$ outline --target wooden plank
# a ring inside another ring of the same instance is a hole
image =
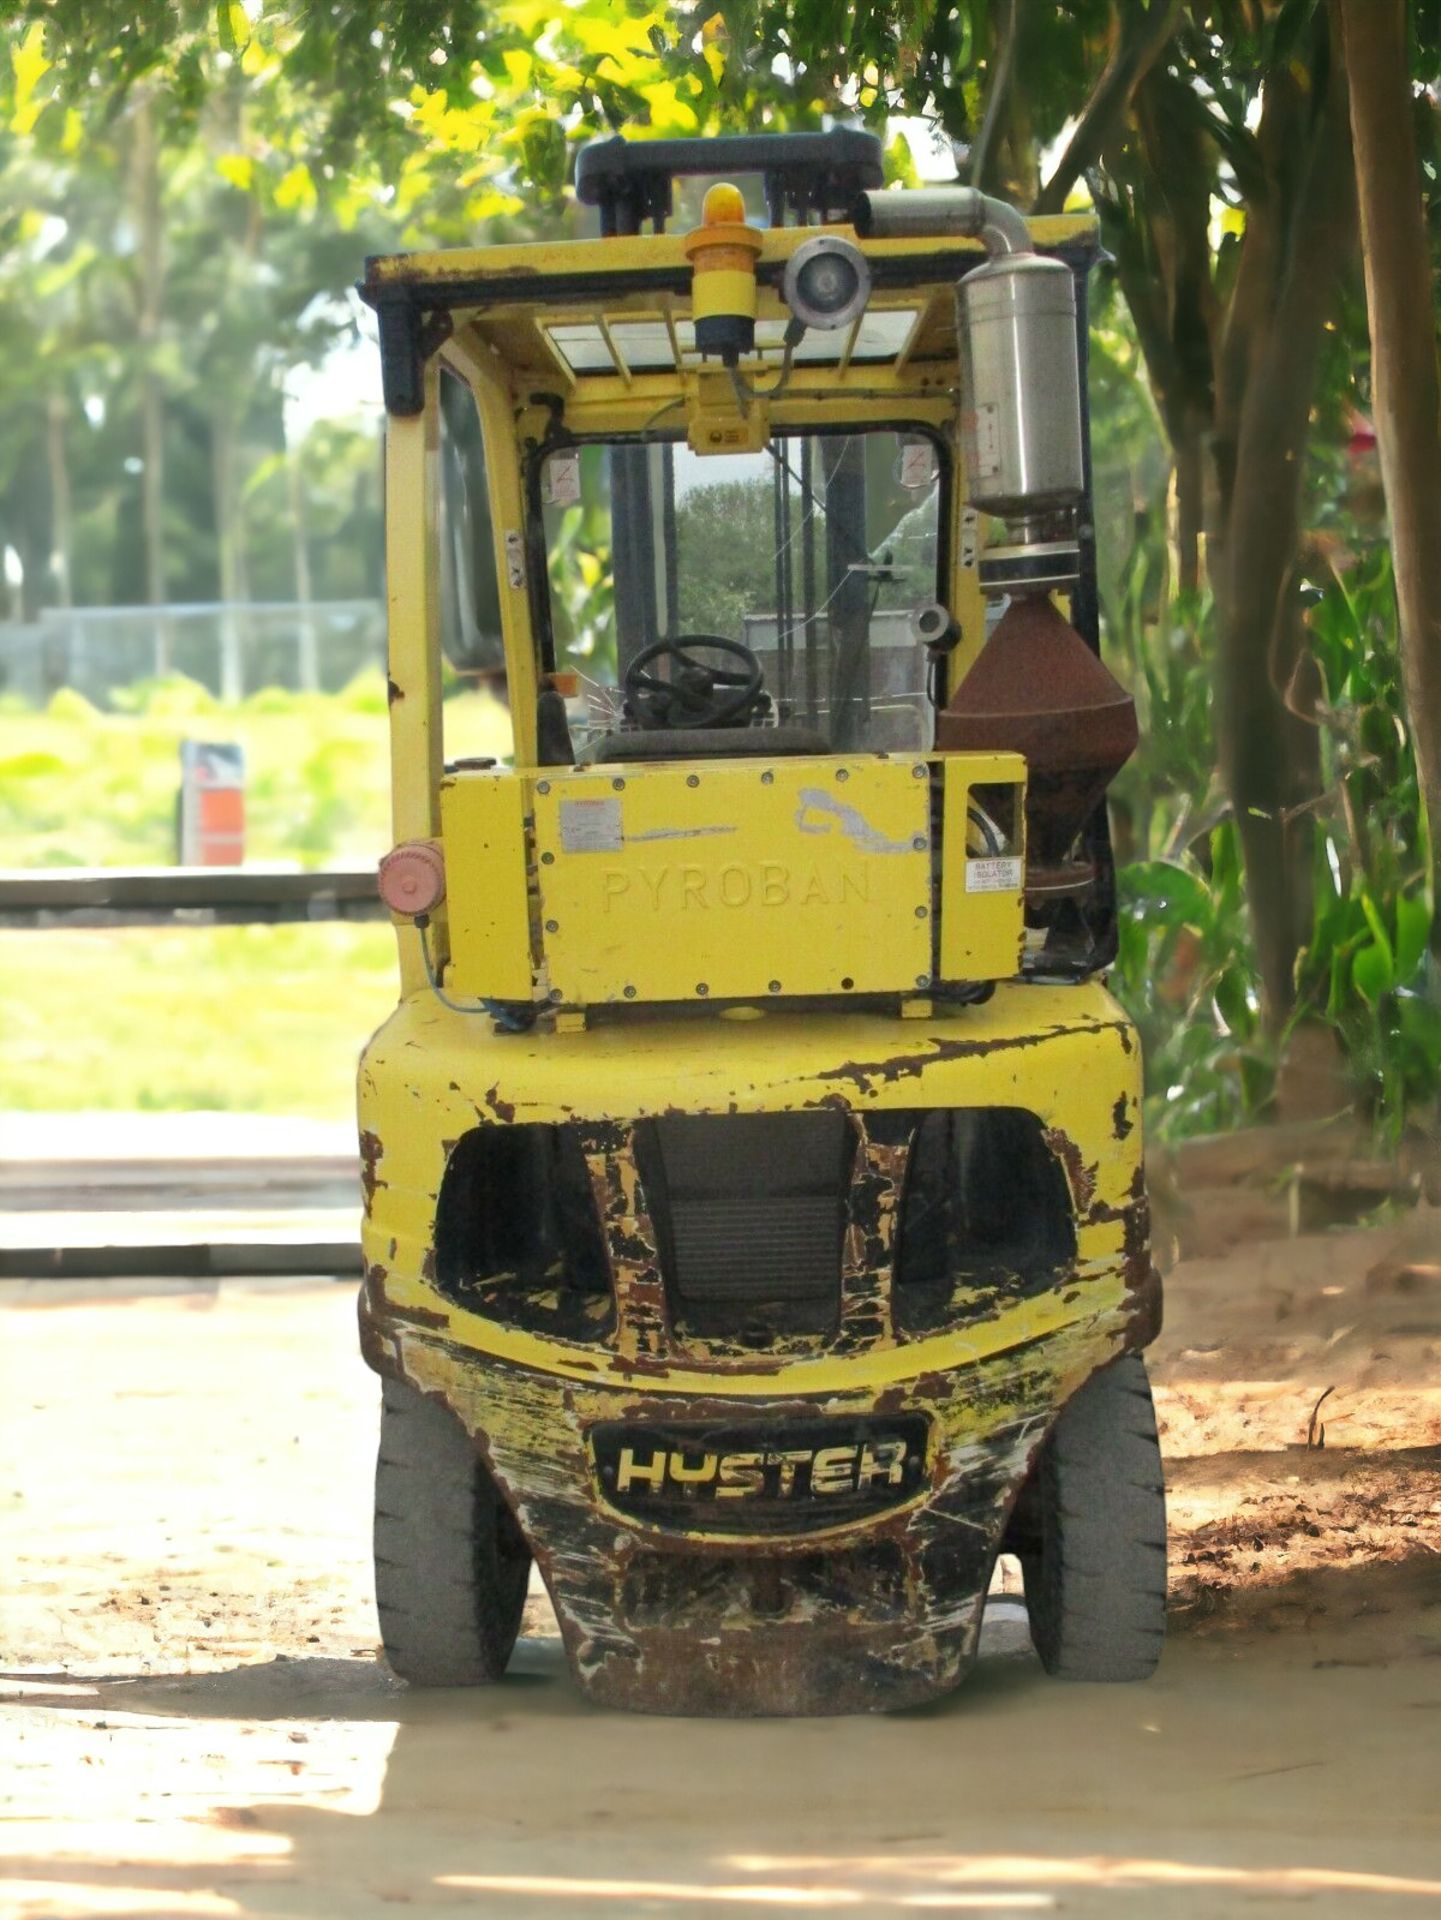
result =
[[[356,1207],[263,1212],[103,1212],[11,1214],[0,1223],[0,1279],[149,1278],[327,1274],[345,1278],[362,1272]]]
[[[389,915],[377,896],[374,866],[308,871],[252,866],[230,868],[142,868],[30,870],[0,869],[0,927],[114,926],[175,924],[202,925],[386,919]]]

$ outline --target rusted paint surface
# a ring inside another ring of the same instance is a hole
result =
[[[893,1321],[891,1296],[894,1246],[912,1130],[910,1114],[877,1113],[853,1118],[859,1137],[848,1196],[842,1260],[839,1335],[835,1344],[836,1352],[856,1352],[893,1336]]]
[[[875,1059],[849,1059],[819,1073],[817,1079],[844,1082],[869,1097],[880,1087],[888,1087],[921,1074],[938,1063],[981,1058],[1043,1046],[1067,1028],[1039,1027],[1026,1033],[986,1039],[926,1037],[923,1051],[913,1043],[890,1057]]]
[[[378,1171],[384,1152],[383,1142],[374,1130],[362,1130],[359,1140],[362,1191],[367,1212],[372,1207],[376,1188],[385,1184]]]
[[[584,1434],[599,1418],[643,1423],[655,1406],[641,1385],[629,1393],[579,1388],[540,1374],[475,1368],[465,1352],[427,1335],[401,1336],[405,1376],[458,1410],[534,1546],[577,1682],[601,1704],[660,1713],[763,1714],[856,1712],[919,1704],[957,1685],[973,1657],[985,1592],[1012,1500],[1056,1410],[1094,1366],[1120,1349],[1118,1320],[1103,1316],[1079,1339],[1056,1339],[973,1370],[915,1380],[902,1398],[932,1424],[926,1482],[920,1501],[898,1514],[828,1534],[742,1540],[647,1530],[616,1515],[597,1491]],[[798,1417],[855,1412],[855,1399],[837,1394],[808,1404],[788,1399],[748,1406],[747,1417],[784,1432]],[[668,1416],[714,1421],[734,1412],[734,1402],[707,1396],[666,1408]]]
[[[580,1141],[606,1243],[616,1310],[617,1344],[622,1360],[640,1367],[665,1361],[671,1346],[664,1282],[654,1232],[636,1162],[632,1130],[615,1123],[595,1123],[580,1127]]]
[[[904,1050],[874,1028],[848,1067],[808,1052],[799,1026],[755,1034],[743,1056],[736,1036],[711,1021],[666,1029],[669,1081],[657,1083],[601,1030],[565,1039],[567,1069],[555,1073],[541,1039],[495,1043],[428,1007],[371,1054],[362,1086],[385,1086],[386,1181],[371,1186],[361,1336],[366,1359],[445,1401],[470,1430],[517,1514],[550,1589],[576,1680],[605,1703],[658,1712],[809,1713],[855,1711],[919,1703],[955,1685],[969,1665],[994,1556],[1028,1467],[1062,1406],[1099,1365],[1153,1337],[1160,1290],[1151,1262],[1138,1128],[1118,1125],[1139,1107],[1139,1064],[1110,1002],[1083,989],[1053,1003],[1082,1009],[1068,1027],[1049,1016],[995,1041],[968,1038],[959,1020],[906,1036]],[[636,1138],[660,1112],[792,1110],[826,1106],[847,1113],[856,1141],[835,1329],[780,1337],[761,1351],[676,1330],[668,1311],[664,1270]],[[503,1296],[448,1303],[427,1276],[445,1142],[474,1123],[471,1117],[576,1124],[609,1260],[614,1315],[589,1344],[546,1332],[502,1330]],[[1076,1259],[1041,1281],[998,1274],[951,1304],[947,1332],[899,1333],[891,1302],[897,1223],[918,1111],[990,1103],[1036,1111],[1065,1174],[1075,1222]],[[904,1502],[808,1531],[777,1508],[723,1532],[702,1503],[666,1520],[612,1504],[588,1435],[603,1423],[701,1425],[774,1433],[777,1460],[800,1425],[919,1419],[928,1435],[922,1484]]]
[[[1084,1216],[1093,1204],[1096,1192],[1096,1168],[1094,1164],[1088,1165],[1080,1147],[1072,1137],[1062,1129],[1050,1128],[1043,1133],[1046,1145],[1064,1167],[1077,1213]]]

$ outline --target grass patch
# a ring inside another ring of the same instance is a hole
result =
[[[337,1119],[353,1115],[355,1064],[362,1044],[395,1004],[398,984],[393,933],[387,924],[318,924],[244,927],[0,932],[0,1107],[27,1110],[237,1110]],[[338,695],[300,695],[270,688],[228,708],[190,681],[175,679],[127,689],[109,713],[64,690],[41,713],[0,699],[0,867],[172,865],[181,740],[240,741],[246,753],[248,858],[311,867],[376,861],[389,844],[389,740],[384,679],[371,672]],[[445,749],[450,756],[509,752],[509,717],[488,695],[457,691],[444,702]]]
[[[0,935],[0,1007],[4,1008],[5,1043],[0,1053],[0,1107],[13,1109],[236,1110],[342,1119],[353,1116],[355,1067],[361,1046],[396,1003],[395,937],[387,924],[5,932]]]
[[[73,691],[61,691],[42,712],[0,700],[0,867],[171,865],[175,860],[180,741],[187,739],[242,744],[246,765],[247,857],[255,862],[293,862],[304,867],[377,860],[389,845],[389,743],[385,682],[378,673],[366,673],[339,695],[307,695],[266,688],[238,705],[223,707],[201,687],[179,678],[125,690],[125,711],[101,712]],[[445,750],[449,756],[509,752],[509,719],[489,695],[458,691],[444,707]]]

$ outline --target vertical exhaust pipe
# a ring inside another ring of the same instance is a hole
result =
[[[1085,495],[1074,280],[1068,265],[1036,253],[1025,221],[1015,209],[970,187],[865,193],[855,203],[852,220],[863,239],[973,238],[982,241],[988,258],[957,279],[956,313],[961,383],[961,443],[968,504],[1008,522],[1008,545],[986,549],[979,565],[984,590],[1012,595],[1011,604],[937,720],[936,744],[945,751],[1018,750],[1027,761],[1027,899],[1033,913],[1090,890],[1096,869],[1076,840],[1111,780],[1138,743],[1134,702],[1050,601],[1049,593],[1074,581],[1080,566],[1074,522]]]
[[[961,438],[968,504],[1011,523],[1009,544],[989,552],[983,563],[983,585],[998,593],[1053,588],[1073,581],[1079,567],[1073,520],[1084,493],[1075,291],[1070,267],[1035,251],[1024,217],[1009,204],[968,187],[866,192],[853,205],[856,232],[867,238],[977,238],[986,248],[987,260],[958,279],[956,298],[962,400]]]

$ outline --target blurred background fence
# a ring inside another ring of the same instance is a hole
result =
[[[363,671],[383,665],[385,645],[384,614],[379,600],[359,599],[308,603],[213,603],[42,610],[34,623],[0,625],[0,691],[40,708],[61,688],[73,689],[96,707],[110,708],[116,690],[180,673],[222,700],[238,701],[260,688],[275,687],[301,692],[337,692]]]

